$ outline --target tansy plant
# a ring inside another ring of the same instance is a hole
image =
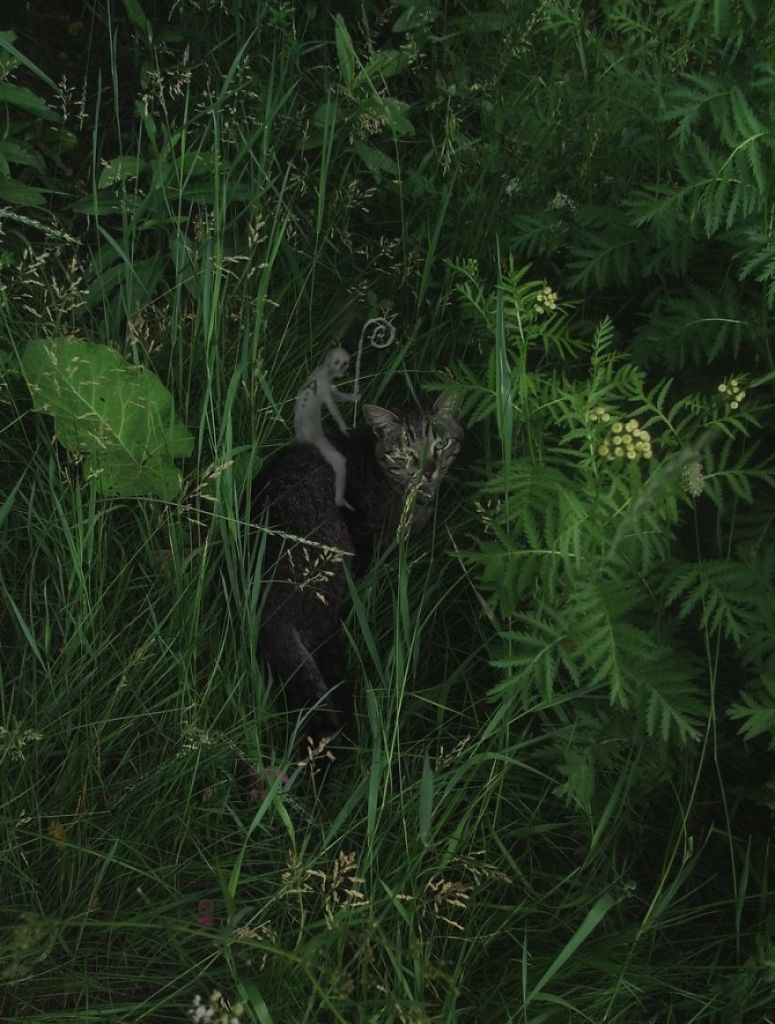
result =
[[[702,634],[732,640],[740,663],[739,684],[732,702],[753,687],[755,675],[742,667],[750,655],[745,637],[766,630],[767,611],[751,599],[753,566],[733,551],[731,509],[755,505],[758,488],[775,482],[772,457],[757,448],[756,435],[768,404],[752,380],[744,391],[739,377],[700,393],[680,393],[671,379],[654,379],[620,354],[614,324],[606,319],[591,333],[574,332],[561,298],[550,313],[544,300],[548,286],[512,265],[489,290],[470,263],[460,268],[461,313],[473,334],[467,357],[456,369],[463,415],[480,429],[471,502],[482,520],[461,557],[475,580],[494,627],[490,655],[497,679],[490,697],[526,707],[537,701],[575,695],[597,714],[578,720],[572,743],[552,752],[559,792],[576,804],[588,805],[601,770],[627,755],[626,743],[599,745],[611,729],[679,744],[699,741],[708,722],[707,667],[700,659]],[[698,539],[712,521],[727,537],[724,559],[689,560],[681,538],[694,521]]]

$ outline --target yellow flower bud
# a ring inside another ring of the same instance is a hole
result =
[[[626,423],[625,428],[628,432],[635,433],[638,429],[639,425],[637,420],[632,419]]]
[[[739,402],[733,400],[730,404],[730,408],[734,410],[738,409],[739,407]]]
[[[602,456],[608,456],[610,450],[608,444],[601,444],[598,449],[599,454]]]
[[[606,412],[601,417],[602,421],[606,423],[610,422],[611,418],[610,414]]]
[[[623,433],[620,438],[620,442],[625,445],[628,445],[632,443],[632,436],[628,433]]]
[[[743,400],[745,398],[746,394],[745,390],[740,390],[737,394],[736,398],[739,402]]]
[[[630,448],[627,452],[627,458],[632,460],[633,459],[637,458],[637,454],[635,450]]]
[[[623,457],[624,453],[624,449],[618,446],[614,448],[614,455],[618,458],[619,458]]]
[[[621,422],[615,422],[611,428],[614,433],[621,433],[623,430],[623,426]]]
[[[725,393],[727,390],[727,385],[723,383],[719,385],[718,386],[718,391],[721,393]]]

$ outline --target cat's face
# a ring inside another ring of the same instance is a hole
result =
[[[463,428],[453,414],[450,404],[440,398],[430,412],[415,410],[396,412],[367,404],[362,409],[377,438],[376,457],[387,477],[404,491],[411,486],[418,486],[418,500],[430,502],[440,481],[457,456],[463,436]]]

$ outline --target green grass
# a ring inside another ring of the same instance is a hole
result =
[[[502,292],[489,334],[456,291],[468,259],[495,288],[512,249],[506,183],[525,164],[523,213],[545,214],[542,172],[559,188],[577,176],[578,195],[608,186],[598,156],[581,120],[588,43],[575,5],[554,5],[549,29],[519,5],[493,5],[489,15],[515,19],[508,31],[455,5],[445,29],[410,5],[343,5],[339,24],[318,4],[181,3],[170,24],[156,5],[109,4],[94,28],[111,40],[77,149],[48,166],[52,209],[11,209],[78,242],[5,218],[0,352],[19,354],[30,339],[68,333],[109,344],[161,376],[196,441],[178,502],[102,498],[53,437],[12,366],[0,383],[0,726],[0,1015],[5,1022],[183,1021],[195,995],[218,990],[257,1024],[316,1022],[582,1024],[771,1022],[774,979],[772,852],[762,783],[769,761],[762,737],[739,738],[725,712],[740,696],[741,661],[707,615],[688,636],[704,706],[697,743],[662,742],[635,708],[614,710],[592,667],[572,681],[561,663],[553,690],[505,681],[503,638],[551,591],[562,615],[574,540],[523,535],[523,492],[503,490],[509,536],[543,567],[547,546],[557,568],[511,581],[519,599],[511,612],[470,555],[487,533],[479,502],[491,499],[526,450],[537,466],[555,450],[546,406],[571,409],[579,377],[558,382],[551,403],[539,395],[544,363],[578,369],[577,351],[519,347],[533,328],[508,319]],[[493,410],[470,425],[466,448],[425,534],[383,557],[356,587],[346,624],[350,681],[357,691],[357,744],[338,754],[321,787],[317,764],[296,765],[297,736],[258,659],[262,538],[242,513],[253,473],[291,437],[291,404],[303,377],[334,341],[380,311],[395,316],[400,340],[392,350],[364,352],[364,392],[372,402],[423,394],[465,363]],[[750,513],[734,491],[719,511],[653,513],[676,558],[714,559],[751,536],[771,551],[770,477],[759,477]],[[609,294],[577,295],[570,332],[586,339],[600,311],[631,316],[632,294],[609,286]],[[548,96],[572,154],[558,161],[558,139],[539,121],[545,83],[567,73],[577,92]],[[622,567],[659,608],[666,589],[657,557],[646,573]],[[652,35],[628,25],[623,4],[617,30],[631,33],[629,61],[651,60]],[[403,49],[410,63],[395,74],[372,63],[366,25],[375,49]],[[586,564],[591,579],[626,560],[611,548]],[[560,255],[540,268],[566,299]],[[421,18],[416,32],[388,30],[403,15]],[[259,785],[244,782],[245,761],[263,775]],[[636,501],[623,483],[610,501]],[[753,626],[741,642],[755,654]],[[675,635],[662,621],[666,651]]]

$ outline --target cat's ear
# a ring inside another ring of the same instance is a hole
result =
[[[461,404],[458,396],[451,392],[447,392],[439,395],[433,407],[433,416],[450,417],[457,420]]]
[[[373,405],[365,404],[363,407],[363,412],[367,421],[374,431],[379,434],[384,434],[394,430],[401,420],[397,415],[389,410]]]

